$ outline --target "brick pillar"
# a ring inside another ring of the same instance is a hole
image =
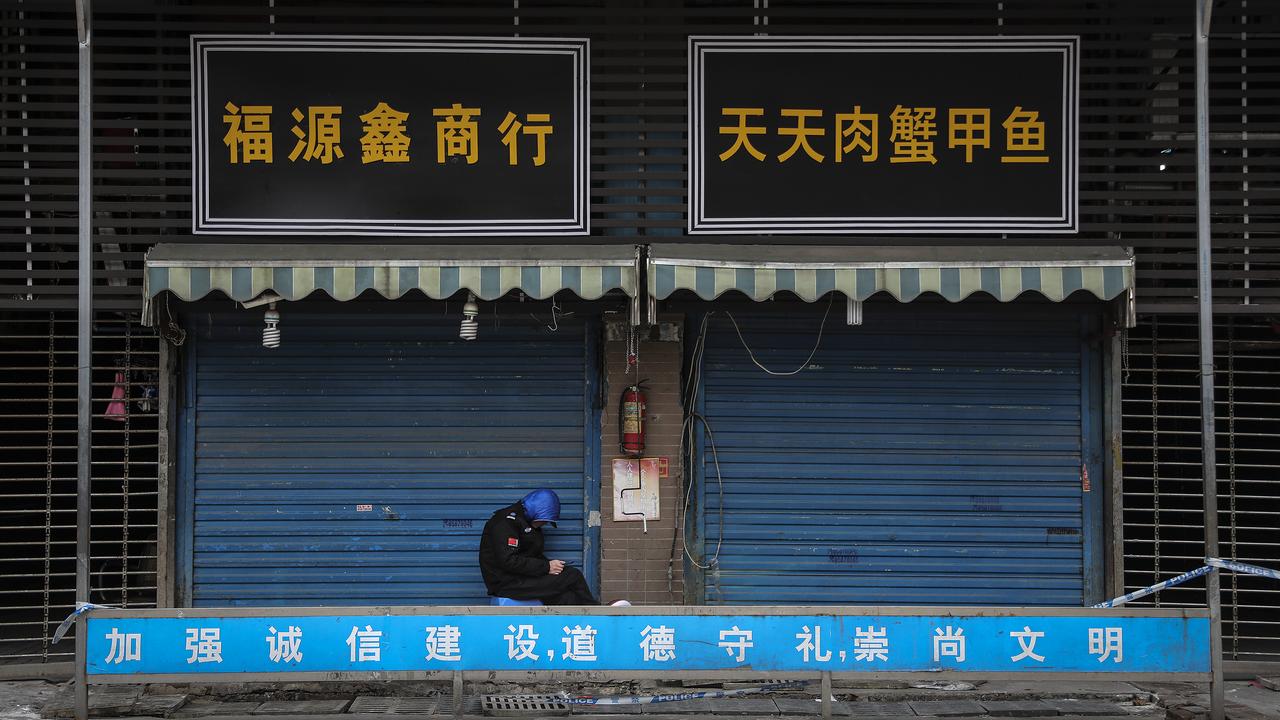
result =
[[[624,598],[638,605],[683,604],[683,559],[678,534],[673,557],[673,532],[677,531],[682,495],[679,445],[683,417],[680,394],[680,383],[683,354],[680,338],[683,334],[682,317],[660,319],[678,330],[677,338],[661,341],[657,329],[639,345],[639,375],[627,373],[625,340],[606,340],[604,350],[604,375],[607,391],[601,431],[601,505],[602,527],[601,599],[606,602]],[[640,521],[614,522],[612,460],[620,456],[618,426],[618,404],[622,391],[638,379],[647,379],[646,457],[665,457],[669,459],[670,475],[660,481],[660,520],[649,520],[647,535]],[[608,333],[607,337],[625,337],[625,319]],[[669,561],[672,575],[668,579]]]

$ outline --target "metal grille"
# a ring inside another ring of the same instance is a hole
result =
[[[1193,317],[1154,317],[1129,333],[1123,362],[1125,592],[1163,581],[1203,564],[1203,510],[1197,325]],[[1280,553],[1280,375],[1275,372],[1280,354],[1280,333],[1271,322],[1227,317],[1215,324],[1215,395],[1221,554],[1229,558],[1273,568]],[[1222,581],[1224,655],[1237,660],[1280,660],[1280,583],[1256,576],[1226,573]],[[1205,600],[1204,581],[1194,581],[1133,604],[1173,607],[1203,607]]]
[[[361,3],[315,0],[226,0],[219,2],[119,2],[100,5],[94,19],[95,217],[100,307],[138,308],[142,252],[154,242],[190,242],[189,34],[193,33],[420,34],[586,36],[592,39],[592,242],[631,243],[653,235],[683,237],[685,202],[686,37],[691,34],[1079,34],[1082,38],[1081,147],[1081,231],[1078,236],[930,236],[894,238],[901,244],[1118,244],[1138,247],[1138,298],[1142,312],[1194,311],[1194,149],[1192,4],[1152,0],[869,1],[841,3],[776,0],[488,0],[430,3],[402,0]],[[76,44],[70,5],[0,0],[0,307],[70,308],[74,300],[76,101]],[[1275,43],[1280,7],[1264,0],[1228,0],[1215,4],[1211,61],[1216,299],[1222,312],[1275,312],[1280,271],[1280,157],[1280,51]],[[880,244],[878,237],[795,237],[769,239],[769,243]],[[745,242],[729,235],[712,241]]]
[[[49,639],[55,627],[74,609],[76,505],[76,322],[72,313],[52,312],[0,317],[0,519],[0,664],[66,661],[72,658],[75,645],[69,638],[54,646]],[[156,605],[157,407],[155,399],[158,353],[157,338],[134,322],[116,316],[99,318],[94,327],[92,578],[92,602],[143,607]],[[127,410],[121,416],[107,417],[114,390]]]
[[[357,696],[347,710],[348,714],[387,714],[410,715],[428,715],[434,712],[439,702],[439,697],[399,697],[377,696]]]
[[[564,701],[564,696],[551,694],[525,694],[523,695],[484,695],[482,703],[484,714],[494,716],[529,716],[568,715],[571,709]]]

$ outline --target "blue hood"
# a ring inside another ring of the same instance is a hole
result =
[[[556,523],[560,515],[560,501],[557,494],[553,490],[547,489],[538,489],[527,494],[521,501],[527,518],[531,521],[546,521],[551,523],[553,527],[557,527]]]

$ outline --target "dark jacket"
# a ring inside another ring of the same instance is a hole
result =
[[[490,596],[503,596],[504,590],[521,584],[526,578],[545,576],[549,573],[549,560],[543,555],[544,541],[542,530],[531,526],[521,503],[517,502],[494,513],[485,525],[480,543],[479,562],[483,578]]]

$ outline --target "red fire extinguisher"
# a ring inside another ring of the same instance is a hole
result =
[[[646,412],[646,399],[641,383],[624,388],[619,405],[619,425],[620,447],[622,453],[627,455],[636,456],[643,454],[645,447],[645,437],[644,420]]]

